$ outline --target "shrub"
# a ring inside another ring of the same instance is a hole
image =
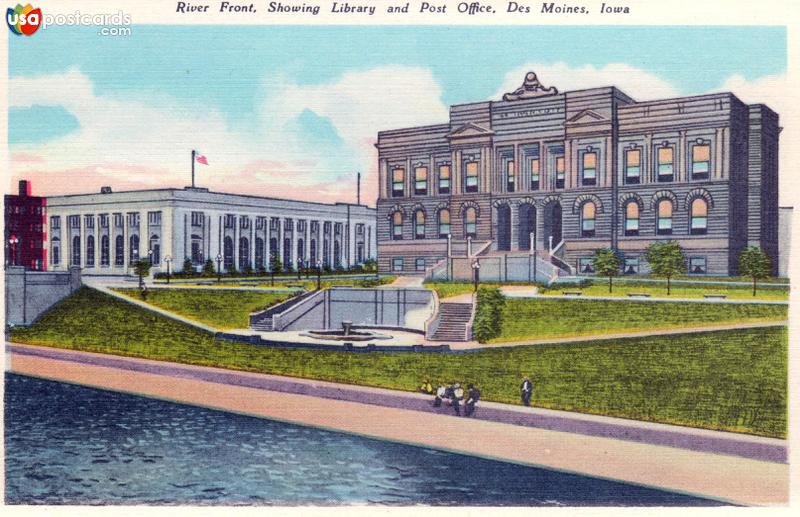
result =
[[[503,310],[505,303],[505,298],[498,288],[484,288],[478,289],[476,314],[473,329],[473,338],[481,343],[486,342],[500,335],[502,327],[503,314]]]
[[[211,259],[207,259],[204,264],[202,270],[202,276],[207,277],[211,277],[215,275],[215,269],[213,261]]]
[[[193,276],[195,272],[192,261],[188,256],[184,261],[183,264],[182,274],[189,276]]]

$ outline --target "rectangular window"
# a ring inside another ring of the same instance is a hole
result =
[[[319,224],[318,221],[312,221],[310,227],[310,231],[313,233],[317,233]]]
[[[297,228],[298,232],[305,232],[306,228],[306,221],[304,220],[299,220],[297,224]]]
[[[250,218],[248,217],[241,217],[240,220],[240,229],[246,230],[250,228]]]
[[[150,226],[162,225],[161,224],[161,211],[151,211],[153,212],[148,212],[148,222]]]
[[[439,166],[439,194],[446,194],[450,193],[451,177],[451,168],[450,164],[444,164]]]
[[[338,236],[342,234],[342,230],[343,226],[342,223],[335,223],[334,226],[334,235]]]
[[[140,223],[140,214],[137,212],[130,212],[132,213],[128,213],[128,223],[130,227],[138,227]]]
[[[540,163],[538,158],[534,158],[530,160],[531,178],[531,190],[539,190],[540,186]]]
[[[585,257],[583,258],[579,258],[578,263],[578,271],[583,274],[593,274],[596,272],[594,267],[593,258],[589,257]]]
[[[674,149],[671,147],[659,147],[657,153],[658,159],[657,168],[658,182],[669,182],[673,181],[674,173]]]
[[[512,159],[506,162],[506,169],[507,191],[510,192],[515,192],[516,180],[516,176],[515,163]]]
[[[362,236],[364,233],[364,225],[362,224],[357,224],[356,227],[356,235],[358,236]]]
[[[293,219],[287,218],[285,219],[284,220],[284,230],[290,231],[294,228],[294,223]]]
[[[707,265],[705,257],[690,257],[689,262],[689,274],[706,274],[707,270]]]
[[[86,215],[84,216],[85,226],[87,228],[94,228],[94,216],[92,215]]]
[[[565,185],[565,160],[564,156],[558,156],[555,160],[556,179],[556,183],[555,188],[559,189],[563,189]]]
[[[323,227],[323,231],[325,234],[329,234],[331,230],[331,222],[327,221],[328,222],[324,222]]]
[[[235,228],[235,215],[230,214],[226,214],[224,217],[224,228],[227,229],[231,229]]]
[[[597,179],[597,152],[584,152],[582,160],[582,185],[587,186],[591,186],[596,185]]]
[[[113,213],[114,219],[114,226],[119,228],[123,226],[124,225],[124,221],[123,214],[119,213],[115,213],[114,215]]]
[[[60,229],[60,216],[54,216],[50,218],[50,225],[51,229],[55,230]]]
[[[425,271],[425,259],[421,257],[415,259],[415,270],[418,271]]]
[[[397,168],[392,170],[392,197],[404,197],[404,192],[405,169],[401,168]]]
[[[393,258],[392,263],[392,271],[398,272],[399,271],[403,271],[404,266],[403,262],[403,258]]]
[[[415,175],[415,195],[427,195],[427,187],[428,167],[417,167],[414,169]]]
[[[73,216],[69,216],[69,227],[74,229],[76,228],[80,228],[80,216],[75,215]]]
[[[262,230],[265,228],[266,222],[266,218],[264,217],[257,217],[256,220],[255,225],[255,229],[258,230]]]
[[[623,273],[627,275],[638,274],[639,270],[639,257],[626,257],[624,260]]]
[[[625,157],[625,169],[624,184],[640,184],[641,166],[641,151],[637,149],[626,150]]]
[[[279,225],[280,223],[279,218],[274,217],[270,219],[270,229],[273,230],[279,230]]]
[[[465,164],[466,181],[465,182],[465,192],[478,192],[478,162],[470,161]]]
[[[109,224],[109,219],[108,214],[100,214],[100,227],[103,228],[108,228]]]
[[[692,179],[699,180],[708,179],[710,167],[710,145],[705,144],[701,145],[697,144],[692,147]]]

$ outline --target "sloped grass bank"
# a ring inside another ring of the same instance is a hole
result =
[[[273,349],[216,340],[209,334],[84,287],[48,312],[31,328],[14,328],[10,337],[16,342],[293,376],[413,391],[424,377],[436,382],[472,382],[481,388],[483,399],[519,404],[518,388],[522,375],[529,375],[534,383],[533,404],[542,407],[778,437],[786,437],[788,342],[786,328],[770,328],[619,340],[589,341],[579,344],[505,348],[460,355],[416,354],[412,353],[372,354],[302,350]]]

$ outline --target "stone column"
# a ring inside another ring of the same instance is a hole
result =
[[[85,269],[86,265],[87,247],[87,240],[85,220],[85,214],[81,213],[79,216],[80,220],[79,224],[80,238],[80,265],[81,269]]]
[[[282,265],[285,267],[284,254],[283,231],[284,233],[284,221],[282,217],[278,217],[278,222],[277,245],[277,249],[278,257]]]
[[[149,258],[149,253],[150,248],[149,243],[149,222],[147,214],[147,211],[141,211],[138,213],[139,217],[139,258],[142,259]],[[144,227],[145,231],[142,230]]]
[[[519,251],[519,219],[518,214],[519,206],[514,204],[509,204],[510,212],[510,221],[511,225],[510,240],[511,238],[510,247],[510,251]]]
[[[126,273],[130,265],[129,256],[129,249],[130,245],[129,240],[130,233],[128,215],[125,211],[121,213],[123,225],[123,229],[122,233],[123,237],[123,244],[122,248],[123,256],[123,269]]]
[[[255,257],[255,217],[251,217],[250,220],[249,249],[248,247],[249,254],[249,258],[251,269],[256,270]]]
[[[239,271],[239,252],[240,224],[240,218],[238,215],[234,215],[233,220],[234,225],[233,246],[233,268]]]
[[[680,182],[684,182],[689,180],[689,168],[687,165],[687,150],[686,131],[679,131],[679,138],[676,152],[674,158],[677,163],[673,163],[674,170],[676,170],[675,181]]]

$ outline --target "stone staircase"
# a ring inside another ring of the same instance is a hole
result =
[[[249,326],[251,330],[260,331],[274,331],[273,319],[273,315],[282,313],[317,292],[315,291],[306,291],[301,294],[269,308],[250,315],[250,322]]]
[[[463,342],[468,340],[467,331],[467,326],[471,318],[472,312],[472,303],[464,302],[441,302],[439,309],[439,324],[432,336],[429,339],[433,341],[442,341]]]

